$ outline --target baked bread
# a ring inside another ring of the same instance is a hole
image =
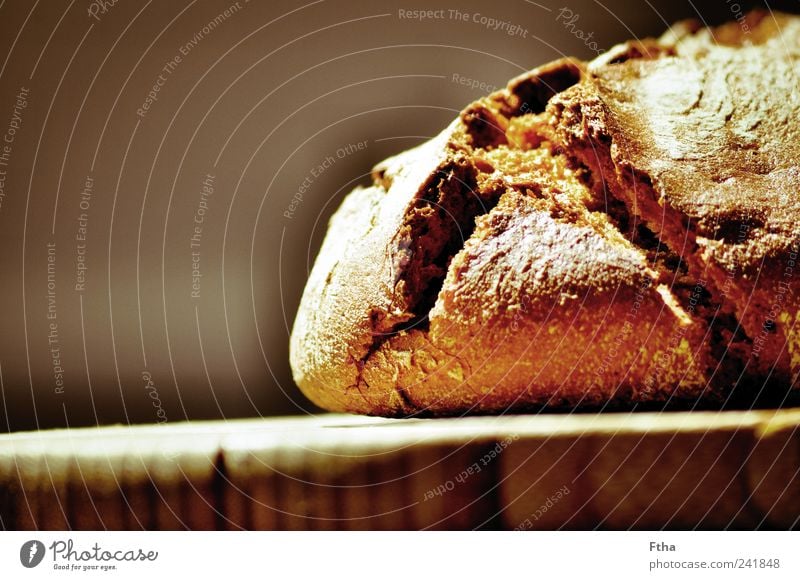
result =
[[[790,394],[800,367],[799,306],[800,176],[800,17],[755,11],[747,16],[748,31],[735,21],[713,29],[681,22],[660,39],[624,43],[589,63],[564,58],[513,79],[506,88],[469,105],[439,137],[376,166],[371,187],[354,189],[331,220],[328,233],[307,284],[291,336],[291,363],[296,383],[313,402],[329,410],[391,416],[490,413],[548,408],[601,408],[638,405],[708,405],[780,403]]]

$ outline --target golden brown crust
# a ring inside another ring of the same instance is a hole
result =
[[[433,141],[385,162],[375,169],[373,187],[352,192],[334,218],[308,283],[292,334],[291,363],[297,384],[316,403],[330,410],[382,415],[449,414],[675,400],[724,400],[742,376],[762,380],[771,362],[781,381],[800,368],[800,350],[792,330],[800,302],[780,287],[787,257],[797,252],[800,179],[797,83],[800,18],[749,14],[750,35],[728,25],[712,30],[681,24],[663,38],[620,45],[586,66],[574,60],[556,61],[512,80],[507,88],[469,105],[455,122]],[[773,321],[759,344],[756,334],[766,317]],[[771,305],[777,292],[783,296],[778,312]],[[742,239],[731,239],[746,223],[750,225]]]
[[[395,272],[400,265],[392,262],[400,253],[389,248],[400,228],[409,204],[420,191],[420,185],[445,158],[446,131],[439,138],[416,149],[385,161],[375,174],[374,187],[357,189],[349,195],[331,220],[328,234],[309,278],[292,333],[290,355],[295,379],[313,401],[323,407],[368,412],[368,406],[359,399],[360,365],[372,346],[375,320],[380,316],[389,321],[406,319],[407,315],[402,306],[393,301]]]
[[[599,407],[614,399],[644,401],[699,395],[706,383],[706,354],[701,344],[703,326],[686,322],[670,309],[655,286],[643,255],[633,247],[602,236],[588,223],[576,223],[572,216],[553,218],[545,201],[510,191],[488,215],[480,217],[477,229],[453,261],[430,318],[430,331],[400,332],[382,346],[367,366],[369,382],[396,384],[416,410],[441,415],[456,412],[498,412],[510,409],[585,405]],[[668,394],[662,385],[673,385],[678,392]],[[675,340],[677,348],[667,346]]]
[[[800,18],[754,11],[746,18],[747,29],[733,22],[714,29],[701,29],[690,24],[679,26],[657,44],[662,49],[611,61],[603,57],[590,64],[585,83],[557,96],[551,106],[569,150],[597,172],[603,172],[614,195],[622,199],[686,262],[691,279],[708,281],[715,307],[741,324],[743,332],[731,342],[744,351],[750,382],[762,382],[769,376],[786,386],[799,366],[790,359],[795,344],[793,326],[800,302],[791,287],[800,234],[800,165],[800,103],[797,93],[800,53]],[[625,55],[627,44],[612,50]]]

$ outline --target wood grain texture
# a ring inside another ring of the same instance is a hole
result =
[[[191,422],[159,426],[107,427],[0,435],[0,524],[9,530],[110,529],[278,529],[295,530],[494,529],[787,529],[800,527],[800,408],[777,411],[553,415],[493,417],[432,420],[395,420],[342,415],[219,422]]]

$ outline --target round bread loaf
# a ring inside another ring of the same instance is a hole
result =
[[[441,135],[374,168],[372,186],[353,190],[336,213],[306,286],[291,337],[291,363],[296,382],[312,401],[329,410],[391,416],[491,413],[549,408],[600,408],[645,404],[722,405],[731,403],[780,402],[788,396],[800,367],[800,341],[793,326],[800,313],[795,263],[800,245],[800,17],[755,11],[747,16],[748,31],[736,22],[712,29],[682,22],[661,39],[624,43],[589,63],[564,58],[513,79],[506,88],[469,105]]]

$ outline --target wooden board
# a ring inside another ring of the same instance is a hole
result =
[[[44,431],[0,435],[0,525],[6,529],[286,529],[290,530],[365,529],[783,529],[800,527],[800,410],[777,411],[554,415],[487,417],[435,420],[394,420],[340,415]]]

